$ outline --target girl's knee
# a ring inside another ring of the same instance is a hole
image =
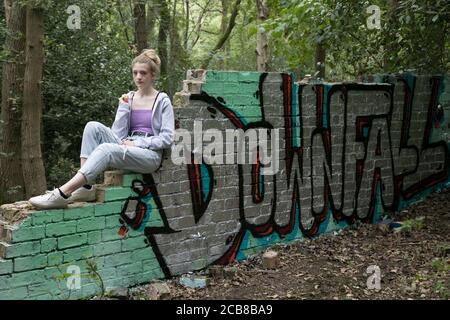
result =
[[[99,128],[103,126],[100,122],[94,121],[89,121],[85,126],[85,131],[95,131],[99,129]]]

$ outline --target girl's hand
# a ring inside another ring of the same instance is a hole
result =
[[[119,99],[119,103],[126,104],[128,104],[129,100],[128,101],[128,96],[127,94],[123,94]]]
[[[135,146],[134,142],[130,140],[122,140],[122,145],[131,146]]]

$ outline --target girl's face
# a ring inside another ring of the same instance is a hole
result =
[[[133,66],[132,70],[133,74],[133,80],[138,89],[142,88],[146,88],[151,86],[153,82],[153,78],[149,68],[146,63],[137,63]]]

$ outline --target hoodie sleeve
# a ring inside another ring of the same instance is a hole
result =
[[[135,92],[131,91],[128,94],[129,103],[123,103],[119,102],[119,104],[114,121],[111,128],[113,132],[118,138],[122,140],[128,136],[129,128],[130,106],[130,101],[133,97],[134,93]]]
[[[159,150],[163,149],[170,148],[173,143],[174,137],[174,116],[173,107],[169,97],[166,97],[161,100],[161,126],[160,131],[158,135],[138,139],[134,141],[135,145],[142,148],[148,148],[152,150]]]

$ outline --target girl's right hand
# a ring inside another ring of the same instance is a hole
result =
[[[119,103],[124,104],[128,104],[129,100],[127,99],[129,99],[127,94],[123,94],[119,99]]]

